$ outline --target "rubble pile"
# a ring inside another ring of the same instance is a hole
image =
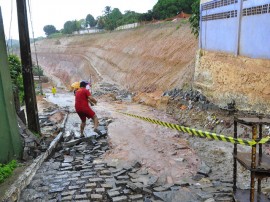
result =
[[[118,86],[116,85],[111,84],[107,83],[101,83],[100,85],[99,83],[98,91],[94,91],[93,94],[94,96],[98,96],[111,94],[113,96],[114,100],[120,100],[127,101],[131,102],[134,95],[128,91],[124,89],[120,90]]]
[[[50,120],[50,117],[57,113],[62,113],[63,117],[66,112],[60,109],[59,109],[57,105],[55,105],[55,106],[44,109],[39,115],[39,119],[41,131],[41,137],[39,137],[35,135],[29,130],[28,130],[26,126],[20,118],[18,117],[19,132],[21,135],[23,142],[23,155],[22,160],[26,161],[34,159],[38,156],[48,148],[51,142],[62,129],[61,126],[61,122],[55,122]]]

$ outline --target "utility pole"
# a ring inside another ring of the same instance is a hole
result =
[[[26,4],[26,0],[17,0],[17,9],[18,21],[20,48],[21,57],[22,65],[22,72],[24,88],[27,117],[28,128],[33,132],[38,133],[40,133],[40,129],[38,113],[34,84],[34,80],[32,70],[32,62],[30,44],[28,25]]]

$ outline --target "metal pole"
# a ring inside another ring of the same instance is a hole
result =
[[[258,179],[258,184],[257,197],[257,201],[261,200],[260,199],[261,193],[261,180],[263,179],[259,178]],[[262,158],[262,144],[259,144],[259,153],[258,166],[262,165],[261,164]],[[263,138],[262,137],[262,125],[260,122],[259,127],[259,139]]]
[[[259,165],[261,163],[262,153],[262,144],[259,144]],[[259,124],[259,139],[262,139],[262,124]]]
[[[250,189],[251,187],[250,196],[250,202],[254,202],[255,198],[255,173],[254,169],[256,168],[256,144],[252,146],[251,163],[251,180]],[[255,141],[257,137],[257,126],[258,125],[254,124],[252,126],[252,139]]]
[[[200,3],[200,18],[199,27],[200,25],[199,32],[199,48],[201,51],[202,47],[202,6]]]
[[[236,159],[237,151],[237,144],[234,144],[234,152],[233,156],[234,154],[233,161],[234,165],[233,174],[233,192],[235,193],[237,188],[236,184],[237,178],[237,163]],[[234,120],[234,138],[237,138],[237,122],[238,121]]]
[[[240,55],[239,54],[240,41],[241,31],[242,14],[243,2],[243,0],[240,0],[239,3],[239,9],[237,10],[238,18],[238,23],[237,21],[238,26],[236,40],[237,44],[236,42],[235,55],[236,56]]]
[[[18,24],[20,44],[20,48],[22,65],[22,72],[24,88],[27,117],[28,127],[31,131],[36,133],[40,133],[40,129],[36,99],[32,69],[32,62],[30,44],[28,25],[27,15],[26,2],[25,0],[17,0],[17,6]]]

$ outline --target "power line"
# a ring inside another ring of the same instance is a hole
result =
[[[34,48],[35,52],[34,50],[35,55],[36,63],[38,70],[39,82],[40,92],[41,96],[43,94],[42,90],[42,86],[40,77],[40,73],[41,73],[38,61],[36,46],[34,34],[33,24],[32,17],[32,13],[30,8],[30,4],[31,4],[30,0],[26,0],[28,1],[28,7],[30,18],[32,33],[33,41],[34,45]]]
[[[9,38],[7,42],[7,46],[8,54],[10,54],[9,47],[9,40],[11,44],[11,49],[12,51],[12,46],[11,31],[12,22],[13,10],[13,0],[11,0],[11,15],[9,29]]]

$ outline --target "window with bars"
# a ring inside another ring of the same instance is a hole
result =
[[[238,0],[218,0],[220,1],[210,2],[203,5],[202,6],[202,10],[207,10],[216,8],[229,5],[232,4],[238,3]]]
[[[230,11],[214,14],[202,16],[202,21],[218,20],[220,19],[231,18],[237,17],[237,10],[232,10],[234,11]]]
[[[270,13],[270,4],[266,4],[264,5],[253,7],[243,9],[243,11],[242,15],[244,16],[257,15],[261,14]]]

